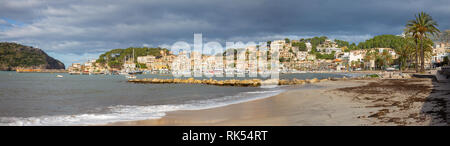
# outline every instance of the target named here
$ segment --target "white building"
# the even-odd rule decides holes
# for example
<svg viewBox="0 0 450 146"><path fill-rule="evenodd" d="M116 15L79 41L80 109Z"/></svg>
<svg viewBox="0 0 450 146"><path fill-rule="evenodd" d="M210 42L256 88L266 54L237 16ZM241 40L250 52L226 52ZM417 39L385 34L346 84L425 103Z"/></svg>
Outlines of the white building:
<svg viewBox="0 0 450 146"><path fill-rule="evenodd" d="M354 51L350 51L349 54L349 62L355 61L362 62L363 62L364 56L365 58L366 50L352 50Z"/></svg>
<svg viewBox="0 0 450 146"><path fill-rule="evenodd" d="M347 59L350 57L350 52L339 52L335 54L335 58L338 59L342 59L340 60Z"/></svg>
<svg viewBox="0 0 450 146"><path fill-rule="evenodd" d="M277 40L273 41L270 45L270 46L272 50L276 50L281 51L282 50L284 45L285 45L285 40Z"/></svg>
<svg viewBox="0 0 450 146"><path fill-rule="evenodd" d="M448 43L437 42L433 47L432 54L433 54L432 59L432 63L439 63L443 61L445 57L449 55L450 52L446 51L449 50L450 50L450 45L446 44Z"/></svg>
<svg viewBox="0 0 450 146"><path fill-rule="evenodd" d="M311 43L309 42L304 43L306 44L307 50L309 53L311 51L312 47Z"/></svg>
<svg viewBox="0 0 450 146"><path fill-rule="evenodd" d="M325 53L330 54L334 51L336 52L334 53L338 53L342 52L342 49L340 48L330 47L332 48L327 48L325 49Z"/></svg>
<svg viewBox="0 0 450 146"><path fill-rule="evenodd" d="M299 61L303 61L307 59L308 55L308 52L304 51L298 51L297 54L297 58Z"/></svg>
<svg viewBox="0 0 450 146"><path fill-rule="evenodd" d="M379 53L383 53L384 50L386 50L390 53L394 60L396 57L397 57L395 51L393 49L389 48L377 48L378 52Z"/></svg>
<svg viewBox="0 0 450 146"><path fill-rule="evenodd" d="M153 63L155 61L156 57L151 55L146 55L148 56L141 56L137 57L137 62L140 63L145 64L149 63Z"/></svg>

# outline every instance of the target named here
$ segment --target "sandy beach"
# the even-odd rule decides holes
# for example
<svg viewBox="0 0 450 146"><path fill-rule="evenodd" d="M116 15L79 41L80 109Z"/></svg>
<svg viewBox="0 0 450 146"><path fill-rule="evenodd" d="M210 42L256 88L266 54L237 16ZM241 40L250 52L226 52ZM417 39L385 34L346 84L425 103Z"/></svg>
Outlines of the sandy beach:
<svg viewBox="0 0 450 146"><path fill-rule="evenodd" d="M290 126L315 125L347 125L351 126L370 125L448 125L447 119L449 111L447 107L450 91L450 87L448 83L439 83L430 79L415 79L352 79L315 83L321 88L310 89L296 88L272 97L241 103L216 108L201 110L178 111L168 112L167 115L159 119L153 119L137 121L111 123L106 125L124 126L163 125L212 125L231 126L235 125L268 126L282 126L286 125Z"/></svg>

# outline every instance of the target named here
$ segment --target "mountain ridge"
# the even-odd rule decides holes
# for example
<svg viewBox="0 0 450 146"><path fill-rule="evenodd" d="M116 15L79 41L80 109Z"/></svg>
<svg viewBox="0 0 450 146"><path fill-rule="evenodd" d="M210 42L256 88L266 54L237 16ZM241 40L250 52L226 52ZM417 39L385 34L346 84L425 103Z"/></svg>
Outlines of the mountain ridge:
<svg viewBox="0 0 450 146"><path fill-rule="evenodd" d="M65 65L60 61L50 56L41 49L16 43L8 42L0 42L0 70L13 71L19 68L47 69L65 69Z"/></svg>

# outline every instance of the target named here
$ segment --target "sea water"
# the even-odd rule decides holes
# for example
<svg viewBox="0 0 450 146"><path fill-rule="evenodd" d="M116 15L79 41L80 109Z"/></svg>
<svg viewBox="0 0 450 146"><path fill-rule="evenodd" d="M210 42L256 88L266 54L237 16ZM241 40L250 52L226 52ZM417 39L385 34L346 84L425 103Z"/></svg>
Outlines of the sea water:
<svg viewBox="0 0 450 146"><path fill-rule="evenodd" d="M193 110L211 108L274 96L286 90L283 86L268 87L243 87L221 86L194 84L137 84L127 82L127 77L120 75L70 75L66 73L21 73L0 71L0 125L82 125L103 124L111 122L138 120L157 118L164 116L168 111L185 110ZM321 73L301 73L299 74L281 74L279 78L290 79L294 78L303 79L337 77L350 76L346 74L335 73L331 74ZM137 75L137 78L173 78L169 75ZM305 85L301 88L306 88L312 85ZM214 78L218 80L230 78ZM62 78L55 77L63 74Z"/></svg>

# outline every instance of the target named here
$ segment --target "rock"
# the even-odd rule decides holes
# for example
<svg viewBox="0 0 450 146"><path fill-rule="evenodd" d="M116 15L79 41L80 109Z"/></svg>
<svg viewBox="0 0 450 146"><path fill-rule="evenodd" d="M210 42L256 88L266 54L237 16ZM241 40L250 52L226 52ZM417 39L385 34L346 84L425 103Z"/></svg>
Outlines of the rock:
<svg viewBox="0 0 450 146"><path fill-rule="evenodd" d="M188 78L186 82L187 83L193 83L194 82L194 78L190 77L192 78Z"/></svg>
<svg viewBox="0 0 450 146"><path fill-rule="evenodd" d="M279 80L277 79L266 79L268 80L261 81L261 85L278 85L279 83L278 84Z"/></svg>
<svg viewBox="0 0 450 146"><path fill-rule="evenodd" d="M229 86L233 86L233 80L224 80L224 85Z"/></svg>
<svg viewBox="0 0 450 146"><path fill-rule="evenodd" d="M217 80L216 85L220 85L220 86L224 85L224 81L220 80L222 81L218 81Z"/></svg>
<svg viewBox="0 0 450 146"><path fill-rule="evenodd" d="M200 80L195 80L194 83L197 84L201 84L203 82Z"/></svg>
<svg viewBox="0 0 450 146"><path fill-rule="evenodd" d="M279 85L289 85L289 81L285 80L279 80L278 86Z"/></svg>
<svg viewBox="0 0 450 146"><path fill-rule="evenodd" d="M412 77L408 74L402 74L402 78L406 79L410 79Z"/></svg>
<svg viewBox="0 0 450 146"><path fill-rule="evenodd" d="M312 78L314 79L310 80L310 83L314 83L321 82L316 78Z"/></svg>
<svg viewBox="0 0 450 146"><path fill-rule="evenodd" d="M175 78L174 80L173 78L173 83L180 83L181 81L181 79Z"/></svg>
<svg viewBox="0 0 450 146"><path fill-rule="evenodd" d="M291 81L293 81L293 84L303 84L306 82L303 80L299 80L295 78Z"/></svg>
<svg viewBox="0 0 450 146"><path fill-rule="evenodd" d="M256 87L261 85L261 80L257 79L254 79L253 81L253 85L252 86Z"/></svg>
<svg viewBox="0 0 450 146"><path fill-rule="evenodd" d="M248 86L253 83L249 82L251 81L246 80L242 80L236 83L240 86Z"/></svg>
<svg viewBox="0 0 450 146"><path fill-rule="evenodd" d="M305 79L305 83L310 83L310 79Z"/></svg>

